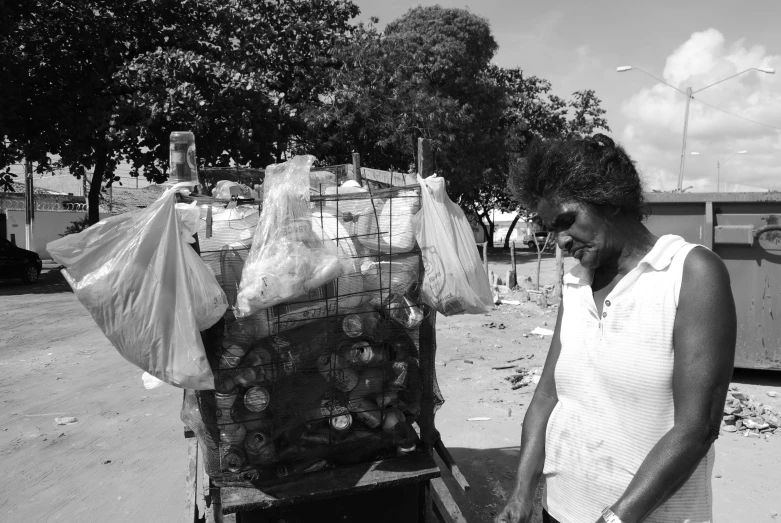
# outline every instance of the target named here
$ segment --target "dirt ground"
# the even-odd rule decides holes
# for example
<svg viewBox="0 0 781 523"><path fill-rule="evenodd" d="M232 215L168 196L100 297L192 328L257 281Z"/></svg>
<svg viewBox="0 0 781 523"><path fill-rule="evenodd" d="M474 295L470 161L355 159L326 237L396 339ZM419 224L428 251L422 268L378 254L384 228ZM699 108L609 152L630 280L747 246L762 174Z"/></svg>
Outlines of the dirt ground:
<svg viewBox="0 0 781 523"><path fill-rule="evenodd" d="M147 391L142 385L140 370L123 360L107 341L57 271L45 270L38 285L24 286L14 281L0 281L0 402L0 459L4 473L0 477L0 512L25 521L93 521L97 516L106 521L181 521L186 467L186 446L180 419L181 391L169 386ZM543 365L551 337L522 336L536 327L554 329L555 309L542 310L534 304L502 305L484 316L463 316L438 319L437 377L446 402L437 415L437 427L472 487L467 494L461 493L450 475L444 474L469 523L488 523L513 485L523 416L533 393L533 385L513 391L505 379L513 370L490 370L511 360L529 369ZM714 511L718 522L740 523L781 521L781 435L758 440L724 432L716 444L717 458L713 483ZM768 398L767 390L781 391L781 373L736 371L733 382L762 403L781 405L781 398ZM527 252L519 256L519 278L535 273L536 257ZM492 255L490 269L503 277L509 266L507 256ZM553 257L545 256L541 284L554 283ZM78 423L58 426L55 417L76 416ZM594 430L610 430L594 420ZM483 421L467 421L475 416L491 418ZM566 268L572 267L573 259L566 259Z"/></svg>

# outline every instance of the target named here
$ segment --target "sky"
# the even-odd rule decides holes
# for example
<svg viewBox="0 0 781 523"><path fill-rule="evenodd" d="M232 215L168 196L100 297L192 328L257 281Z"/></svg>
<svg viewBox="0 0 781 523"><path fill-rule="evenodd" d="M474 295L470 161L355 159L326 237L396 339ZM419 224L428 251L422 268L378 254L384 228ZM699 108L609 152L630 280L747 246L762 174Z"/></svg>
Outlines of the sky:
<svg viewBox="0 0 781 523"><path fill-rule="evenodd" d="M464 8L487 19L499 46L494 62L502 67L520 67L525 73L550 80L555 94L567 98L577 90L593 89L602 102L611 131L609 135L624 146L637 165L649 190L675 190L680 168L686 96L642 72L641 69L683 91L690 87L695 91L752 67L771 67L778 71L773 75L750 71L695 94L690 107L683 185L696 192L716 191L719 161L721 190L781 189L781 0L710 0L706 2L675 0L636 2L610 0L522 2L510 0L483 0L470 4L462 0L430 2L403 0L352 0L361 8L360 20L367 22L372 15L380 18L379 29L419 4ZM617 66L635 66L634 70L618 73ZM720 111L711 106L759 123L753 123Z"/></svg>

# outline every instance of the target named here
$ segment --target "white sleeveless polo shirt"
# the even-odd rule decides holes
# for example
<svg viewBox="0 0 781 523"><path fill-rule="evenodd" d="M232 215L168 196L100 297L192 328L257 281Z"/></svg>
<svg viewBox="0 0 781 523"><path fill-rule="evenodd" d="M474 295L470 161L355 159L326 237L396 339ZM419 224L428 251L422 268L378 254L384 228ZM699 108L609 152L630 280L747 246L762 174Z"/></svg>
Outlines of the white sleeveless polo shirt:
<svg viewBox="0 0 781 523"><path fill-rule="evenodd" d="M672 385L674 351L673 334L684 261L694 245L677 236L667 235L661 237L642 261L620 281L604 301L602 318L598 316L590 287L594 273L578 265L564 277L561 351L555 371L558 400L547 425L544 468L545 488L544 505L552 517L563 523L594 523L603 509L617 501L652 448L673 426L674 416ZM677 492L646 519L645 523L709 523L712 519L711 478L715 453L712 445L693 474Z"/></svg>

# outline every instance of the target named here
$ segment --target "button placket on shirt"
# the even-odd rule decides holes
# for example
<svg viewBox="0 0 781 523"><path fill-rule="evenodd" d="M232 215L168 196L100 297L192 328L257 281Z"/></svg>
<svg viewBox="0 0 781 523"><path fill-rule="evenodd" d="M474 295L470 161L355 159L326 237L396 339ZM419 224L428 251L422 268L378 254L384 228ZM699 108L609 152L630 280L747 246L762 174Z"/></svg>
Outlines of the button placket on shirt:
<svg viewBox="0 0 781 523"><path fill-rule="evenodd" d="M603 322L607 317L608 316L607 311L603 310L601 317L599 319L600 337L601 339L604 333L604 326ZM606 307L610 307L612 301L608 300L607 299L604 303L605 308Z"/></svg>

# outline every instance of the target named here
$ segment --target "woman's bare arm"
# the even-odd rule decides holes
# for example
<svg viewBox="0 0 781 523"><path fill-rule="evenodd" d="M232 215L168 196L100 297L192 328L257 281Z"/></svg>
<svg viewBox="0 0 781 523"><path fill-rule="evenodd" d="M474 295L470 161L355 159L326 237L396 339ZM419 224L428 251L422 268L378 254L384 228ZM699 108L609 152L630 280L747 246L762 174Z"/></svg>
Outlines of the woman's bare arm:
<svg viewBox="0 0 781 523"><path fill-rule="evenodd" d="M733 368L736 339L736 313L727 270L723 262L715 253L703 248L694 248L685 260L678 308L674 329L674 361L673 378L674 426L653 448L643 462L624 493L612 507L613 512L625 523L641 522L676 492L691 475L718 436L723 408Z"/></svg>
<svg viewBox="0 0 781 523"><path fill-rule="evenodd" d="M563 314L563 306L561 304L554 333L542 374L523 422L520 457L515 486L505 507L496 518L496 522L523 523L530 517L535 492L541 476L545 459L545 438L548 421L552 412L558 401L554 373L561 349L560 332Z"/></svg>

